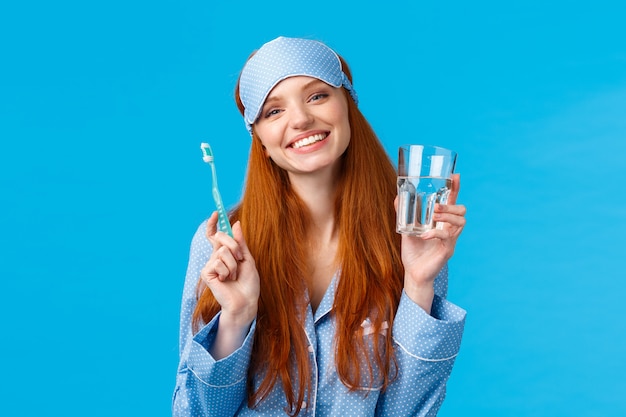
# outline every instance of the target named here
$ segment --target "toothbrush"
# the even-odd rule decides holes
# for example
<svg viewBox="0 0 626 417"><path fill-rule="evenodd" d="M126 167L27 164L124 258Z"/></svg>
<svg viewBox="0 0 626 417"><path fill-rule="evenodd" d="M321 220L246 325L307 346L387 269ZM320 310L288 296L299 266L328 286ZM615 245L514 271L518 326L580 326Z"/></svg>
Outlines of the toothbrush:
<svg viewBox="0 0 626 417"><path fill-rule="evenodd" d="M231 237L233 237L232 229L219 192L213 154L209 144L207 143L201 143L201 149L203 153L203 161L210 165L212 172L212 193L218 212L218 222L219 230L227 234Z"/></svg>

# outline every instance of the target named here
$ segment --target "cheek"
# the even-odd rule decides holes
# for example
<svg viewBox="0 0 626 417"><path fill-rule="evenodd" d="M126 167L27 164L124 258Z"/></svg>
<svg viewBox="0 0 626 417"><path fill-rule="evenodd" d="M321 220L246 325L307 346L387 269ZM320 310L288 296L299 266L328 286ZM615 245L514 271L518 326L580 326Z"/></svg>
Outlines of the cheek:
<svg viewBox="0 0 626 417"><path fill-rule="evenodd" d="M347 103L341 103L335 110L334 114L338 116L335 123L341 126L341 128L349 133L351 131L349 119L348 114L348 108Z"/></svg>
<svg viewBox="0 0 626 417"><path fill-rule="evenodd" d="M341 127L341 129L348 142L351 140L351 128L349 120L346 113L344 117L343 118L339 120L339 124Z"/></svg>
<svg viewBox="0 0 626 417"><path fill-rule="evenodd" d="M264 142L259 134L259 130L255 127L253 127L253 140L257 142L261 148L265 156L269 158L269 154Z"/></svg>
<svg viewBox="0 0 626 417"><path fill-rule="evenodd" d="M254 130L257 138L259 139L264 148L270 148L277 145L281 143L281 133L277 126L268 126L265 124L258 127Z"/></svg>
<svg viewBox="0 0 626 417"><path fill-rule="evenodd" d="M265 145L260 139L258 139L261 147L265 156L269 158L270 156L266 146Z"/></svg>

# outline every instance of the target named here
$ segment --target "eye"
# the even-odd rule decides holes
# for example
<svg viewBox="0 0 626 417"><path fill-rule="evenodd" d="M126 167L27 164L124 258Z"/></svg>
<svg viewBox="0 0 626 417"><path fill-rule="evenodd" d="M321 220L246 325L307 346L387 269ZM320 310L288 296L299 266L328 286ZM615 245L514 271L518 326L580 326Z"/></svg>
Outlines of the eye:
<svg viewBox="0 0 626 417"><path fill-rule="evenodd" d="M318 101L328 97L330 95L327 93L317 93L313 95L312 95L310 99L310 101Z"/></svg>
<svg viewBox="0 0 626 417"><path fill-rule="evenodd" d="M264 118L269 118L276 115L280 113L280 109L272 108L264 112Z"/></svg>

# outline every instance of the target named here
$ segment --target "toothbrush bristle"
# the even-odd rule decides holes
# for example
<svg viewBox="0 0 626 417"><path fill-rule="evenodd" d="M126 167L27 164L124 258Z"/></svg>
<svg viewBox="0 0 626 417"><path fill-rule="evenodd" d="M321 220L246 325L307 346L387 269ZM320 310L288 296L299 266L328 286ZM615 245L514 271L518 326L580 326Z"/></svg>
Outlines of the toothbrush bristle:
<svg viewBox="0 0 626 417"><path fill-rule="evenodd" d="M213 162L213 158L212 151L209 144L207 143L201 143L201 149L203 153L203 160L208 163Z"/></svg>

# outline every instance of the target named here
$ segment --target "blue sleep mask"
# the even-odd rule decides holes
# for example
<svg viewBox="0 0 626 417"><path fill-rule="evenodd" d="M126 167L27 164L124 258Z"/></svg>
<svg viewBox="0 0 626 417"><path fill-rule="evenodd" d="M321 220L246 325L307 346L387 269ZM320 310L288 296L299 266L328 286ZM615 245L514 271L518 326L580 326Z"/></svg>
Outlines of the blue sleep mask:
<svg viewBox="0 0 626 417"><path fill-rule="evenodd" d="M269 93L280 81L293 76L307 76L316 78L334 87L342 86L348 90L354 102L358 104L358 97L347 76L342 70L341 63L336 53L321 42L306 39L296 38L279 37L265 44L248 60L241 73L239 84L239 94L244 107L244 117L247 129L252 135L252 125L258 118L264 103Z"/></svg>

